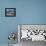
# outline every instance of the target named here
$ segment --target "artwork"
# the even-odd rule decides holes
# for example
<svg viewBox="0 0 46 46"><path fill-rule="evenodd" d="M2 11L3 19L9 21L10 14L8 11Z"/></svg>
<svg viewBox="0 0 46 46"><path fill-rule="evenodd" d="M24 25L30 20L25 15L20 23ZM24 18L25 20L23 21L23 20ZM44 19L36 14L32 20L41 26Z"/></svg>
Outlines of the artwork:
<svg viewBox="0 0 46 46"><path fill-rule="evenodd" d="M20 33L20 40L26 40L39 41L46 41L46 25L25 25L27 24L23 25L20 24L19 26L20 30L19 29Z"/></svg>
<svg viewBox="0 0 46 46"><path fill-rule="evenodd" d="M16 17L16 8L5 8L5 16L8 17Z"/></svg>

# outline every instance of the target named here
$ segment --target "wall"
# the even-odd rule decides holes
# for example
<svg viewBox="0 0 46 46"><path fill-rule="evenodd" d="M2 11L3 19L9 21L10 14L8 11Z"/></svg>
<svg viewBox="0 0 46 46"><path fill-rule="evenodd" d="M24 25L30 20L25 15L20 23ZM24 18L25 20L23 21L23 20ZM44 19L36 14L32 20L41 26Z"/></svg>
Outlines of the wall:
<svg viewBox="0 0 46 46"><path fill-rule="evenodd" d="M8 42L7 37L9 33L9 32L13 31L11 32L17 32L17 24L46 24L46 0L0 0L0 44L3 43L7 43ZM16 17L5 17L5 11L4 13L6 7L7 8L12 8L10 7L15 7L16 9Z"/></svg>
<svg viewBox="0 0 46 46"><path fill-rule="evenodd" d="M15 4L16 6L16 2L15 2L12 0L0 0L0 44L7 44L9 42L8 39L8 34L11 32L16 32L16 34L18 34L17 31L18 33L17 28L17 16L15 17L5 17L5 8L16 8ZM15 42L17 43L17 41L18 43L17 38Z"/></svg>
<svg viewBox="0 0 46 46"><path fill-rule="evenodd" d="M17 16L19 17L19 21L18 22L22 24L46 24L46 0L16 0L16 4Z"/></svg>

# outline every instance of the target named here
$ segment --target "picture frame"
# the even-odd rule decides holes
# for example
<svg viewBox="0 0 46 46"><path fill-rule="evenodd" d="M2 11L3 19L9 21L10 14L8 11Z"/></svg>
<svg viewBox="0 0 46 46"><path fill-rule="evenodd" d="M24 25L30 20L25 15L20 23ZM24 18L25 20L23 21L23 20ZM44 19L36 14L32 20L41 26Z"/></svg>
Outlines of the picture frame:
<svg viewBox="0 0 46 46"><path fill-rule="evenodd" d="M18 41L20 42L20 41L22 41L22 40L32 40L32 41L46 41L46 24L18 24L18 37L19 38ZM26 32L26 34L24 34L24 32L22 33L23 30L26 31L28 30L28 32ZM26 35L27 37L25 38ZM27 34L28 33L28 35ZM36 35L34 36L34 35ZM37 38L35 39L35 38ZM33 32L33 33L32 32ZM32 34L31 34L32 33ZM24 35L23 34L24 34ZM29 35L30 34L30 35ZM38 36L39 35L39 36ZM32 36L33 36L33 37ZM32 38L31 38L32 37Z"/></svg>
<svg viewBox="0 0 46 46"><path fill-rule="evenodd" d="M16 17L16 8L5 8L5 16L8 17Z"/></svg>

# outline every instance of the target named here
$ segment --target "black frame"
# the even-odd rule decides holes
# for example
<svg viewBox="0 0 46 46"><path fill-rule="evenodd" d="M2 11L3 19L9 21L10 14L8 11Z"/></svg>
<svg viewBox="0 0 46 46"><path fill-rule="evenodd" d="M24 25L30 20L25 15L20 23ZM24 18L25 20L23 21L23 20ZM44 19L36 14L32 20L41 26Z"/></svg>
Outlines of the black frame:
<svg viewBox="0 0 46 46"><path fill-rule="evenodd" d="M5 8L5 16L8 17L16 17L16 8ZM13 9L14 11L14 15L7 15L7 9Z"/></svg>

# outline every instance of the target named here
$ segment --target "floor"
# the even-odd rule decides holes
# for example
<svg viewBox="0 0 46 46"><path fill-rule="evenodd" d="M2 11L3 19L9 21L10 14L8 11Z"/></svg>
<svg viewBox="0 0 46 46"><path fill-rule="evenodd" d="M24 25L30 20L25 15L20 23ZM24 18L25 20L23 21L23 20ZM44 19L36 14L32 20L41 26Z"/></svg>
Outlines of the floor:
<svg viewBox="0 0 46 46"><path fill-rule="evenodd" d="M8 46L8 44L0 44L0 46ZM15 46L18 46L18 44L17 44L14 45ZM13 45L9 45L12 46Z"/></svg>
<svg viewBox="0 0 46 46"><path fill-rule="evenodd" d="M20 45L21 46L46 46L46 42L44 41L34 41L32 42L31 40L25 41L26 40L21 40Z"/></svg>
<svg viewBox="0 0 46 46"><path fill-rule="evenodd" d="M25 41L26 40L21 40L19 44L15 44L14 46L46 46L46 42L44 41L36 41L32 42L31 40ZM9 46L6 44L0 44L0 46ZM10 44L10 46L11 46L11 45Z"/></svg>

